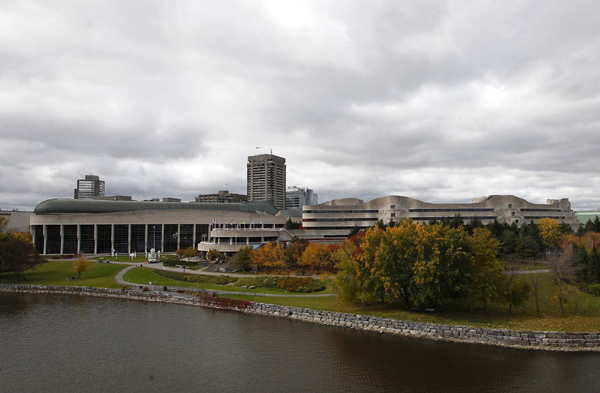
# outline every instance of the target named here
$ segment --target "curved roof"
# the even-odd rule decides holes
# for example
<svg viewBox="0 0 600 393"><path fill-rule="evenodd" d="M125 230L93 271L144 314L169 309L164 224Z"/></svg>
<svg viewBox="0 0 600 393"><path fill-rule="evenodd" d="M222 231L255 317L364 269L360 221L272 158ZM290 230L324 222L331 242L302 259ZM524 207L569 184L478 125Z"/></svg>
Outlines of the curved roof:
<svg viewBox="0 0 600 393"><path fill-rule="evenodd" d="M64 214L109 213L139 211L158 210L211 210L232 211L250 213L257 213L256 209L248 204L238 203L202 203L162 202L136 201L122 201L88 200L59 198L44 201L37 205L33 212L37 215L54 214Z"/></svg>

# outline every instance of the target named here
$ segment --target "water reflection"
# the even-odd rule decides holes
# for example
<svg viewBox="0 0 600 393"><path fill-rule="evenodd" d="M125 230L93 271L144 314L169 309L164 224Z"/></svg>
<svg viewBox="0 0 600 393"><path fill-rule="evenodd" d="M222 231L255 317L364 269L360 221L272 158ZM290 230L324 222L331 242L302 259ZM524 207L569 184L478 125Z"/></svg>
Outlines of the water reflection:
<svg viewBox="0 0 600 393"><path fill-rule="evenodd" d="M593 353L553 353L431 341L358 331L282 319L176 305L123 300L53 295L24 295L0 294L0 343L10 343L11 350L0 350L0 391L128 391L278 392L283 391L305 392L324 391L355 392L452 392L465 391L498 392L531 391L535 392L594 391L600 380L595 373L600 365L600 355ZM84 367L86 372L73 372Z"/></svg>

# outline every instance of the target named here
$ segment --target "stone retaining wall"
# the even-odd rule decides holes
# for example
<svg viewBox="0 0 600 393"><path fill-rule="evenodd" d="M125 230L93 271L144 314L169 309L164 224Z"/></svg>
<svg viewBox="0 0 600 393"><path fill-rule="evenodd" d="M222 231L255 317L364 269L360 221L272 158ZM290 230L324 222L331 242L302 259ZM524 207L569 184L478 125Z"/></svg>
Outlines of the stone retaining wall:
<svg viewBox="0 0 600 393"><path fill-rule="evenodd" d="M218 305L210 300L203 300L147 291L109 289L101 288L18 285L0 285L0 292L35 293L50 293L131 299L174 303L233 310L245 313L280 317L326 325L346 327L363 330L440 340L544 350L580 350L600 351L600 333L536 331L517 331L505 329L494 329L476 328L465 326L445 325L405 321L361 315L315 310L304 308L282 306L251 302L242 302L229 306Z"/></svg>

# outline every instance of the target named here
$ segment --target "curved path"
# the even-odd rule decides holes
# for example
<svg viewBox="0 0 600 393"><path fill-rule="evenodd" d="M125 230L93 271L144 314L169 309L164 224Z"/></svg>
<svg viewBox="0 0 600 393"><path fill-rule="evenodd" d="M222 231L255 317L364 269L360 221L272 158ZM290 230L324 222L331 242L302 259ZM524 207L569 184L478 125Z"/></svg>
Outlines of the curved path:
<svg viewBox="0 0 600 393"><path fill-rule="evenodd" d="M337 296L334 294L304 294L300 295L280 294L271 294L248 292L242 292L228 291L204 289L202 290L211 293L216 293L217 295L226 294L272 297L293 297L298 298L321 297L326 297ZM130 266L120 271L115 277L115 281L123 285L131 285L138 286L143 284L129 282L124 280L124 276L126 272L136 267L139 267L139 264L132 264L126 263L112 262L110 263L129 264ZM164 270L181 271L185 269L163 268ZM144 267L158 268L160 264L152 264L154 265ZM235 275L234 277L240 276L243 277L249 277L245 275ZM215 273L214 275L222 275L225 273ZM203 274L201 271L195 274Z"/></svg>

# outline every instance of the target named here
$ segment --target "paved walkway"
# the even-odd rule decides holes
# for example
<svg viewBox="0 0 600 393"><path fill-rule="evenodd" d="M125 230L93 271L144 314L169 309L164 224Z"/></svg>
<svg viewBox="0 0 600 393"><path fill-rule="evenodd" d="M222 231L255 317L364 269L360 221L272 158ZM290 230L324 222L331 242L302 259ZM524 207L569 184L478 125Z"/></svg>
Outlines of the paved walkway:
<svg viewBox="0 0 600 393"><path fill-rule="evenodd" d="M250 292L243 292L229 291L206 289L202 290L211 293L216 293L217 295L226 294L272 297L292 297L296 298L319 297L326 297L337 296L333 294L270 294ZM124 276L126 272L136 267L139 267L140 264L132 264L120 262L111 262L111 263L132 265L122 270L115 276L115 279L119 284L126 285L140 286L145 284L133 283L124 280ZM163 270L178 271L182 271L185 269L173 268L166 268L160 263L158 264L142 264L143 267L158 268L162 268ZM205 274L202 272L194 271L194 274ZM215 273L211 275L222 275L226 273ZM242 277L250 277L246 275L235 275ZM169 293L162 291L156 291L158 292ZM185 288L192 290L195 288ZM193 272L188 270L185 273L189 272ZM178 297L181 294L177 294Z"/></svg>

